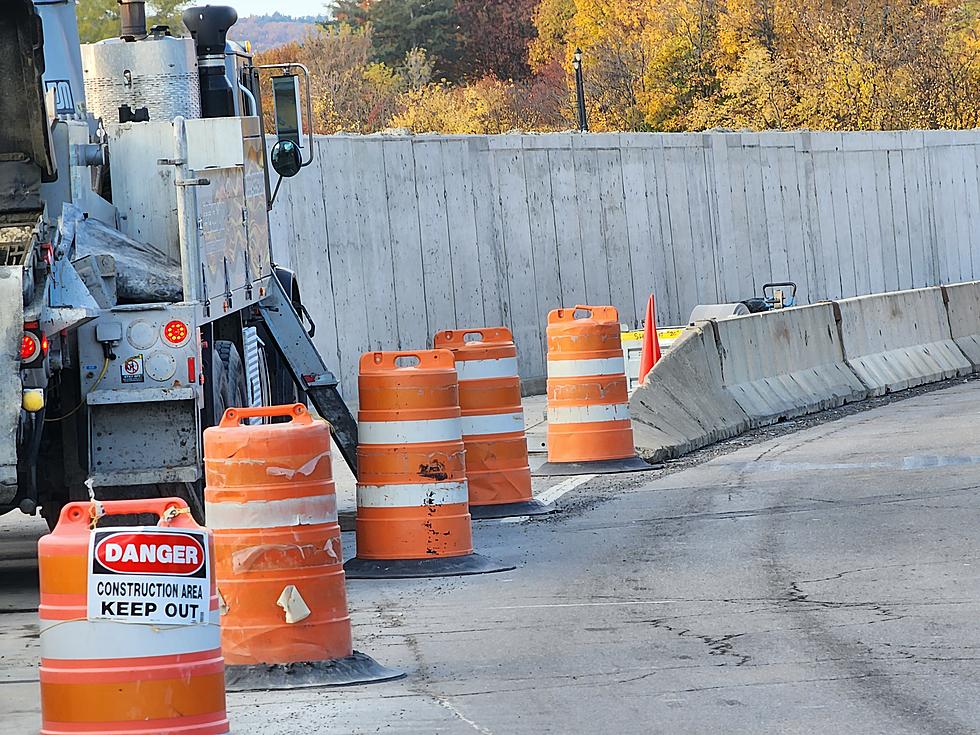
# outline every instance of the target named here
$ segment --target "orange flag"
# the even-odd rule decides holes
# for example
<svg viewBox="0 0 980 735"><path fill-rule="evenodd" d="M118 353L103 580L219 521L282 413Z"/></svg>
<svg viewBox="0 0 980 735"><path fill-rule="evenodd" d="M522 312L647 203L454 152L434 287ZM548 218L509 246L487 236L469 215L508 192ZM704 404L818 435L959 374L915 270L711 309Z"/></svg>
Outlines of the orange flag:
<svg viewBox="0 0 980 735"><path fill-rule="evenodd" d="M647 375L661 357L661 351L657 334L654 295L650 294L647 306L644 336L639 368L639 383L643 383Z"/></svg>

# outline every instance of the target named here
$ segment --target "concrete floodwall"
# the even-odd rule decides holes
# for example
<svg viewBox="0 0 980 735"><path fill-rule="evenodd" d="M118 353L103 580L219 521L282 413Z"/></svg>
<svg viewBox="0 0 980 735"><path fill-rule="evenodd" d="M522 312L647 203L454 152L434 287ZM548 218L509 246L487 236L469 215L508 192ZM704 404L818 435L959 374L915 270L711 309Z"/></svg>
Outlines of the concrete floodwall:
<svg viewBox="0 0 980 735"><path fill-rule="evenodd" d="M980 369L980 282L967 282L943 287L946 299L952 338L956 344L971 362L975 370Z"/></svg>
<svg viewBox="0 0 980 735"><path fill-rule="evenodd" d="M767 423L837 406L867 397L867 389L845 362L833 303L820 304L719 320L713 324L717 332L724 388L754 422Z"/></svg>
<svg viewBox="0 0 980 735"><path fill-rule="evenodd" d="M512 328L518 348L520 374L529 390L544 388L546 315L550 309L584 303L615 305L625 323L638 327L650 292L655 293L659 325L684 324L694 305L738 301L757 294L766 281L796 280L801 303L980 279L980 131L907 131L864 133L803 132L652 134L562 134L481 136L317 136L313 164L283 184L270 217L276 260L297 270L305 301L318 326L315 340L349 399L355 397L357 361L364 350L425 348L439 329L502 325Z"/></svg>
<svg viewBox="0 0 980 735"><path fill-rule="evenodd" d="M847 299L837 302L840 310L845 359L874 396L966 374L972 371L972 365L953 340L942 288L925 288Z"/></svg>
<svg viewBox="0 0 980 735"><path fill-rule="evenodd" d="M980 367L980 285L980 281L948 287L901 291L700 323L675 344L670 353L656 365L644 385L635 390L630 404L639 454L650 460L676 456L745 430L795 416L817 412L849 402L967 374ZM672 418L693 413L697 421L685 423Z"/></svg>

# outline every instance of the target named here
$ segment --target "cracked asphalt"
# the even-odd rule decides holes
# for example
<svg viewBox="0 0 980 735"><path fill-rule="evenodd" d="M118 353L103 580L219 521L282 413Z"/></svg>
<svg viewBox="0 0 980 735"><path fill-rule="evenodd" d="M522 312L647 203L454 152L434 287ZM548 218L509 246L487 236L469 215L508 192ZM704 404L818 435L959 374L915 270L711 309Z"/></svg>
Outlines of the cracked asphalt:
<svg viewBox="0 0 980 735"><path fill-rule="evenodd" d="M834 733L863 734L980 733L980 382L969 381L763 439L701 462L638 475L594 478L561 498L559 514L529 521L475 523L477 551L518 567L514 571L468 578L348 582L356 648L408 673L401 681L339 689L228 695L234 732L265 735L320 733L431 733L441 735L549 733ZM0 710L11 733L37 731L37 705L28 574L5 572L0 621ZM4 519L0 539L5 545L26 533ZM348 553L353 552L353 534L343 534Z"/></svg>

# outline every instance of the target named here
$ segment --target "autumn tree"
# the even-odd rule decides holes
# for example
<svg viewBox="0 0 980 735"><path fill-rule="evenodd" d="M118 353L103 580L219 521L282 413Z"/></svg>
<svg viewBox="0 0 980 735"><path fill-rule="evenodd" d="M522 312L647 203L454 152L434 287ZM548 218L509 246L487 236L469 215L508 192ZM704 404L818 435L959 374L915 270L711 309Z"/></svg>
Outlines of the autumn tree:
<svg viewBox="0 0 980 735"><path fill-rule="evenodd" d="M566 55L565 51L569 43L569 32L572 20L576 14L575 0L540 0L536 6L532 17L536 30L536 35L529 45L529 63L533 71L537 72L557 61L563 61Z"/></svg>
<svg viewBox="0 0 980 735"><path fill-rule="evenodd" d="M342 0L331 6L333 19L327 24L334 27L347 25L356 30L363 30L370 26L373 40L372 53L374 60L390 66L398 65L412 49L424 48L433 62L435 74L455 80L461 75L458 23L453 0Z"/></svg>
<svg viewBox="0 0 980 735"><path fill-rule="evenodd" d="M490 75L502 80L524 80L530 75L528 48L535 35L535 28L532 16L537 0L498 0L489 3L484 0L456 0L455 9L459 22L461 70L472 78Z"/></svg>
<svg viewBox="0 0 980 735"><path fill-rule="evenodd" d="M386 127L395 111L398 98L404 87L402 80L396 72L384 64L372 60L372 42L370 26L358 31L346 25L335 28L319 29L309 34L302 42L290 44L257 55L256 63L270 63L301 62L311 70L315 131L320 133L349 132L372 132Z"/></svg>

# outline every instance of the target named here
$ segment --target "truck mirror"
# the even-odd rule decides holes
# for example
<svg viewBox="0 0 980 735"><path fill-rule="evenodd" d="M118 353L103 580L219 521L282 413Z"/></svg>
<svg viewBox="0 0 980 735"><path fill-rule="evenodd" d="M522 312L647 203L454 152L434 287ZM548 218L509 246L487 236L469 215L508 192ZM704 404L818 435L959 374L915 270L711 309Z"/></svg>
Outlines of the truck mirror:
<svg viewBox="0 0 980 735"><path fill-rule="evenodd" d="M275 120L278 141L292 141L296 146L300 146L303 135L303 121L300 106L301 102L299 80L298 75L288 74L272 78Z"/></svg>
<svg viewBox="0 0 980 735"><path fill-rule="evenodd" d="M290 140L281 140L274 145L271 154L271 160L273 168L281 177L286 178L292 177L298 174L302 166L302 160L300 151L298 145Z"/></svg>

